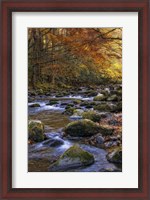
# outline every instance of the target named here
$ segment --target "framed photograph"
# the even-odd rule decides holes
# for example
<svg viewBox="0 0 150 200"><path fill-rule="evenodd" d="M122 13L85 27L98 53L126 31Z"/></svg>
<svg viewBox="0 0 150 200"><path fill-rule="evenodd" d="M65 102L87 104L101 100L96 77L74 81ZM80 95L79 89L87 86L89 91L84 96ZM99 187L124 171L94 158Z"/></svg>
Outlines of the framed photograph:
<svg viewBox="0 0 150 200"><path fill-rule="evenodd" d="M121 0L75 1L70 2L66 0L60 1L49 0L45 1L1 0L1 7L1 82L1 148L1 199L17 198L42 199L48 198L53 199L124 199L135 199L148 200L150 196L148 190L149 186L148 125L148 109L149 47L149 41L148 37L149 31L149 2L145 0L137 0L125 1Z"/></svg>

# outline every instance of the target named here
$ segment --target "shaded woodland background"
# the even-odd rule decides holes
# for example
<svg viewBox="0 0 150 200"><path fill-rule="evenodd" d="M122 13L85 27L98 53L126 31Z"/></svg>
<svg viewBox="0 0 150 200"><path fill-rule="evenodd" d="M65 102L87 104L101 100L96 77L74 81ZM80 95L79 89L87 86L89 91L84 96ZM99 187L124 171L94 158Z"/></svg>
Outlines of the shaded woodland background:
<svg viewBox="0 0 150 200"><path fill-rule="evenodd" d="M44 87L46 88L51 87L51 88L62 87L66 88L72 86L96 85L108 83L121 83L122 77L122 28L28 28L28 73L29 89L36 89Z"/></svg>

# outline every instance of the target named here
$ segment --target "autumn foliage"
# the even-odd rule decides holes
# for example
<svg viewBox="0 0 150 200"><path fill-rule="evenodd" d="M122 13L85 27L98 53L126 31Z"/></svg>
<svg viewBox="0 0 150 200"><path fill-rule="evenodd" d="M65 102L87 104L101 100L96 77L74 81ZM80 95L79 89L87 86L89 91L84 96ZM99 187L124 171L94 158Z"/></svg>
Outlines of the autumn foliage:
<svg viewBox="0 0 150 200"><path fill-rule="evenodd" d="M45 84L55 86L79 85L92 84L99 84L107 82L108 80L114 82L121 82L122 76L122 28L28 28L28 58L29 80L29 86L36 88L38 83Z"/></svg>

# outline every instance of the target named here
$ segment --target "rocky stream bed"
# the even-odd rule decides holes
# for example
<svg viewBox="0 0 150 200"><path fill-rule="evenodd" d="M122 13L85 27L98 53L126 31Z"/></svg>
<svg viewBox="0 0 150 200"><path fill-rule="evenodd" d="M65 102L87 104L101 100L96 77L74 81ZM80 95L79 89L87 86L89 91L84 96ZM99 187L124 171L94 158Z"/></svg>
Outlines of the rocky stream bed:
<svg viewBox="0 0 150 200"><path fill-rule="evenodd" d="M122 172L122 132L121 128L122 124L121 122L122 116L122 89L120 85L115 85L117 86L99 87L95 89L82 87L77 91L76 90L64 92L50 92L44 93L40 90L36 92L29 91L28 109L29 121L28 130L29 130L28 153L28 172L45 172L49 171L58 172L58 171L63 172L65 171L70 172Z"/></svg>

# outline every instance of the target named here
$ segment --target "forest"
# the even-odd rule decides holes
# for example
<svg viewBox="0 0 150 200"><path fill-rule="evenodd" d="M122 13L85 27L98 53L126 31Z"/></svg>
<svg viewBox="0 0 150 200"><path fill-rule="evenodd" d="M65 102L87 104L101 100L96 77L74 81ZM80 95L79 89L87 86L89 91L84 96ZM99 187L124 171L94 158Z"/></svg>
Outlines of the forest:
<svg viewBox="0 0 150 200"><path fill-rule="evenodd" d="M28 28L28 172L122 172L122 28L118 27L106 28Z"/></svg>
<svg viewBox="0 0 150 200"><path fill-rule="evenodd" d="M29 73L29 86L33 88L38 88L42 84L46 87L58 87L76 86L81 86L89 84L103 84L108 82L120 83L122 78L122 28L67 28L69 29L61 28L36 28L30 28L28 31L28 59L29 63L28 67Z"/></svg>

